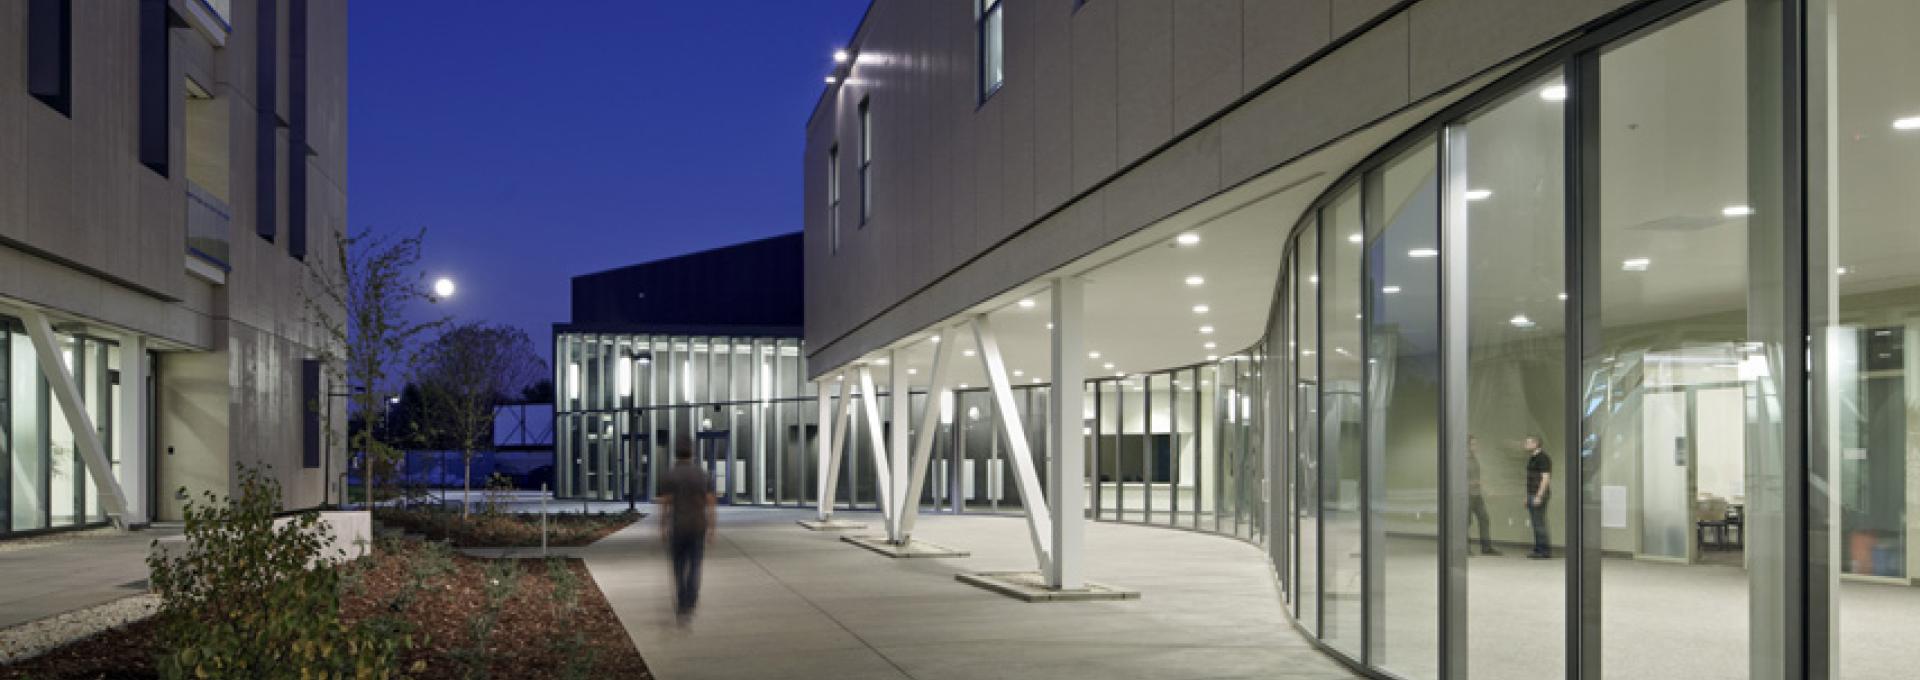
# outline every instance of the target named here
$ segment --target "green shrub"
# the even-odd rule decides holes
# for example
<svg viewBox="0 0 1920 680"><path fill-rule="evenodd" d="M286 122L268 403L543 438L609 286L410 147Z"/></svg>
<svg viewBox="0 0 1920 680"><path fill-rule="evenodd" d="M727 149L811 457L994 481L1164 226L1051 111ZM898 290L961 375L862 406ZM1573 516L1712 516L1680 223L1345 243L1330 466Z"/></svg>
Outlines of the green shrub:
<svg viewBox="0 0 1920 680"><path fill-rule="evenodd" d="M278 484L254 468L240 467L240 495L222 502L209 491L203 503L189 502L184 511L186 548L177 554L149 557L153 587L163 599L158 617L161 653L155 664L162 678L250 679L399 678L398 653L411 639L383 637L367 626L346 624L339 614L340 572L323 559L344 557L343 551L324 556L323 547L331 541L315 513L302 514L277 529L273 524L282 499Z"/></svg>

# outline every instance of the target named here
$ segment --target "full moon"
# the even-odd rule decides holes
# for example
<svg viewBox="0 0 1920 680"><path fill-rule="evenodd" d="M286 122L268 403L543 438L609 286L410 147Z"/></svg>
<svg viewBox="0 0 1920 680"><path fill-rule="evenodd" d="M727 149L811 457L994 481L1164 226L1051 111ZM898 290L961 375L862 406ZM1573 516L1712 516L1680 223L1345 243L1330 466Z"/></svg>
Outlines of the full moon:
<svg viewBox="0 0 1920 680"><path fill-rule="evenodd" d="M454 294L456 289L454 281L449 278L442 277L436 280L433 285L434 295L440 298L449 298Z"/></svg>

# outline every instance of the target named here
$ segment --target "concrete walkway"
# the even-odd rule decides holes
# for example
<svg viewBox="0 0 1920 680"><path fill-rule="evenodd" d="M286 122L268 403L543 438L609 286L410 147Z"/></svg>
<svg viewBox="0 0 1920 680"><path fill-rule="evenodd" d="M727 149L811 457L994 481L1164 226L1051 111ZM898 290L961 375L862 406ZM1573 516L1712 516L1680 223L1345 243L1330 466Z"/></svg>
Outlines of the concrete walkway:
<svg viewBox="0 0 1920 680"><path fill-rule="evenodd" d="M152 540L181 534L180 525L158 525L141 531L126 532L110 529L93 530L72 534L52 534L0 550L0 618L0 629L146 592L148 571L146 560Z"/></svg>
<svg viewBox="0 0 1920 680"><path fill-rule="evenodd" d="M713 678L1068 678L1196 680L1208 678L1332 679L1356 676L1315 650L1284 621L1268 565L1257 548L1232 539L1175 530L1096 523L1087 528L1088 578L1142 591L1142 600L1119 602L1026 604L957 582L955 572L1034 568L1023 519L997 516L924 516L918 536L974 553L972 558L894 560L795 525L808 511L723 507L718 542L709 548L701 604L694 624L685 630L674 626L668 564L656 521L649 520L600 541L585 552L587 565L657 677L666 680ZM876 514L850 513L844 516L879 523Z"/></svg>

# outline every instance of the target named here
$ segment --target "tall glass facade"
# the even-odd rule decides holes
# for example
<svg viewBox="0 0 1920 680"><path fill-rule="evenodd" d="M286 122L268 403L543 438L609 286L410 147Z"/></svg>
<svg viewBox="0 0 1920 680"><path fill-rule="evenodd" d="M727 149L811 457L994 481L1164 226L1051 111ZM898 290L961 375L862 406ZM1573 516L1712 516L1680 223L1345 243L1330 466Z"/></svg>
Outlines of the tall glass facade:
<svg viewBox="0 0 1920 680"><path fill-rule="evenodd" d="M108 520L98 487L87 471L74 432L43 377L34 346L18 319L0 315L0 535L96 525ZM77 381L87 414L107 452L116 480L119 476L122 454L113 435L123 424L118 380L121 358L118 344L81 335L57 333L53 337L60 356Z"/></svg>

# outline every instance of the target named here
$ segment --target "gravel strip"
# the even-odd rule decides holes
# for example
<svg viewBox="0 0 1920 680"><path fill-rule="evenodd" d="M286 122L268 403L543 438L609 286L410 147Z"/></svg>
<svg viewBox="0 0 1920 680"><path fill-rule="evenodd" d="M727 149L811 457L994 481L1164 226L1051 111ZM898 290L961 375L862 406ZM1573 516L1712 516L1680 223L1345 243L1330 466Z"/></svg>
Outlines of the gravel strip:
<svg viewBox="0 0 1920 680"><path fill-rule="evenodd" d="M72 642L151 617L156 613L160 603L160 596L152 594L140 594L14 626L0 631L0 664L11 663L36 656Z"/></svg>

